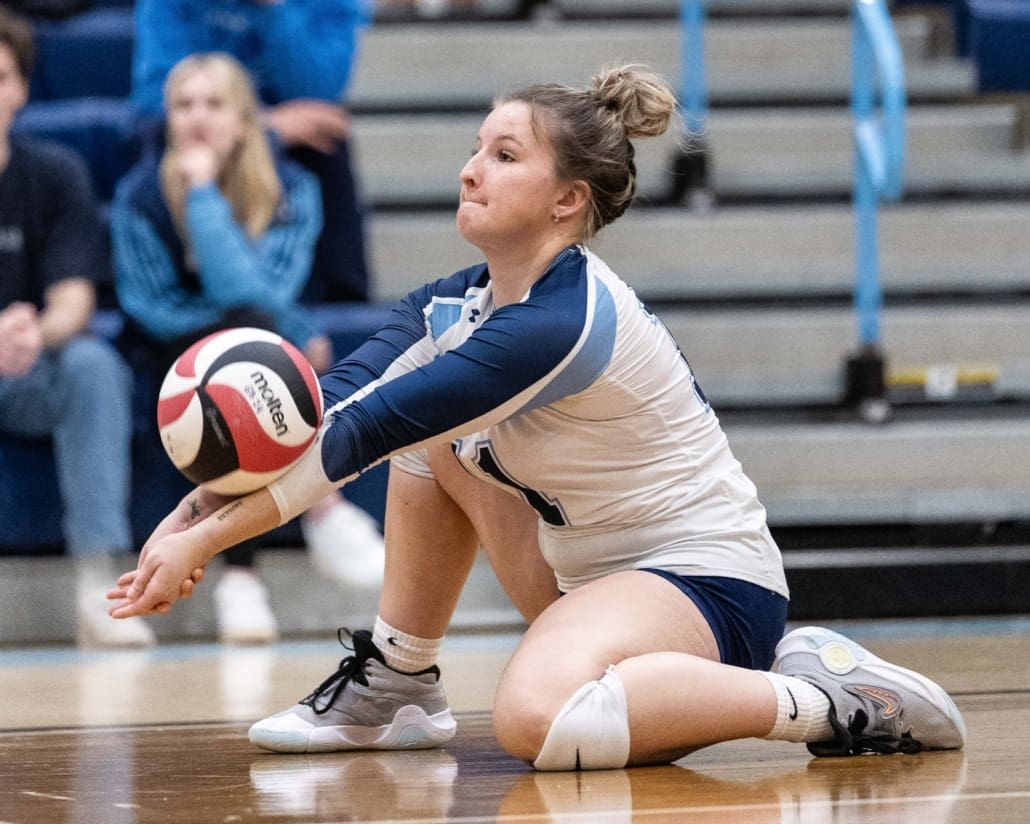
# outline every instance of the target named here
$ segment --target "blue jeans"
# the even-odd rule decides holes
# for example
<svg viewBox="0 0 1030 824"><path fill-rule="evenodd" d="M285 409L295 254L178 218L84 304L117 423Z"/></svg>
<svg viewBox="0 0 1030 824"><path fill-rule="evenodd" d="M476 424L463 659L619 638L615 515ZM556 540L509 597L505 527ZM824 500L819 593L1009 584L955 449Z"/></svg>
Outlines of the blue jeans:
<svg viewBox="0 0 1030 824"><path fill-rule="evenodd" d="M23 437L51 437L64 513L62 528L68 553L82 555L130 551L133 547L129 513L131 462L131 372L111 345L95 337L76 337L60 350L46 351L27 376L0 378L0 431Z"/></svg>

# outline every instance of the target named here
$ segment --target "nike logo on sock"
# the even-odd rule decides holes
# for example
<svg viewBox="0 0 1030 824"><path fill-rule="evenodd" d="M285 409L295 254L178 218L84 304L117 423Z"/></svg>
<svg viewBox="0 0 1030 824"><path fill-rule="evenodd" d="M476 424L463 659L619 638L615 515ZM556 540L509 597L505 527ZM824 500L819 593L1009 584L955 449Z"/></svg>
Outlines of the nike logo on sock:
<svg viewBox="0 0 1030 824"><path fill-rule="evenodd" d="M789 715L789 720L793 721L797 719L798 715L798 708L795 697L794 697L788 686L786 690L792 701L793 709Z"/></svg>
<svg viewBox="0 0 1030 824"><path fill-rule="evenodd" d="M387 643L392 646L397 646L397 642L395 637L388 637L387 639Z"/></svg>

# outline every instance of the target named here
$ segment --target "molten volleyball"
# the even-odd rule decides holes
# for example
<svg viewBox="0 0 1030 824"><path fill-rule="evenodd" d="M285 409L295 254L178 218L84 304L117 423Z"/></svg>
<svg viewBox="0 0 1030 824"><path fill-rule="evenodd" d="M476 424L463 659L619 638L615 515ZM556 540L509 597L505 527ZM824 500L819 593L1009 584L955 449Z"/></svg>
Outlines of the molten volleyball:
<svg viewBox="0 0 1030 824"><path fill-rule="evenodd" d="M160 388L157 415L160 437L171 462L190 480L223 495L240 495L265 486L292 466L313 442L322 419L323 400L315 371L300 351L276 333L242 326L217 332L191 345L170 368Z"/></svg>

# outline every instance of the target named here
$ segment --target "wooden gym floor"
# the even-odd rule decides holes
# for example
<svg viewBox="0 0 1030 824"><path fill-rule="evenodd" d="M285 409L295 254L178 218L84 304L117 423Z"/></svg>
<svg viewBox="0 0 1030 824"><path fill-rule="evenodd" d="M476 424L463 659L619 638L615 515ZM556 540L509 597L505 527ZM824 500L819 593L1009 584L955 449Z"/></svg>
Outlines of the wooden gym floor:
<svg viewBox="0 0 1030 824"><path fill-rule="evenodd" d="M459 720L459 735L445 750L286 756L262 752L247 743L248 722L293 703L330 672L344 651L331 640L285 642L266 648L230 649L211 644L169 645L144 653L87 653L64 648L0 649L0 824L127 824L131 822L501 822L748 822L752 824L846 824L850 822L1001 824L1030 822L1030 616L1013 618L833 624L879 654L932 676L951 692L965 716L970 740L964 752L813 760L802 745L750 740L714 746L669 766L587 773L539 774L500 751L492 737L489 720L490 693L516 638L511 635L457 635L447 638L441 662L449 698Z"/></svg>

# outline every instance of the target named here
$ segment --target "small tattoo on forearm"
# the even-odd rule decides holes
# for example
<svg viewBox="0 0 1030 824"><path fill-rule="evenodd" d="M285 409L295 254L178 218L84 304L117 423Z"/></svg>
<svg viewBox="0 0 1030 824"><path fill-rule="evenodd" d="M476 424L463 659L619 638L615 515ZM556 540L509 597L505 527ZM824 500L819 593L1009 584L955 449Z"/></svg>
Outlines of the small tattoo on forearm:
<svg viewBox="0 0 1030 824"><path fill-rule="evenodd" d="M197 520L201 517L201 510L198 501L194 499L189 500L190 514L190 522Z"/></svg>
<svg viewBox="0 0 1030 824"><path fill-rule="evenodd" d="M222 512L217 516L218 520L221 521L228 517L233 511L237 509L242 505L240 501L235 501L230 505Z"/></svg>

